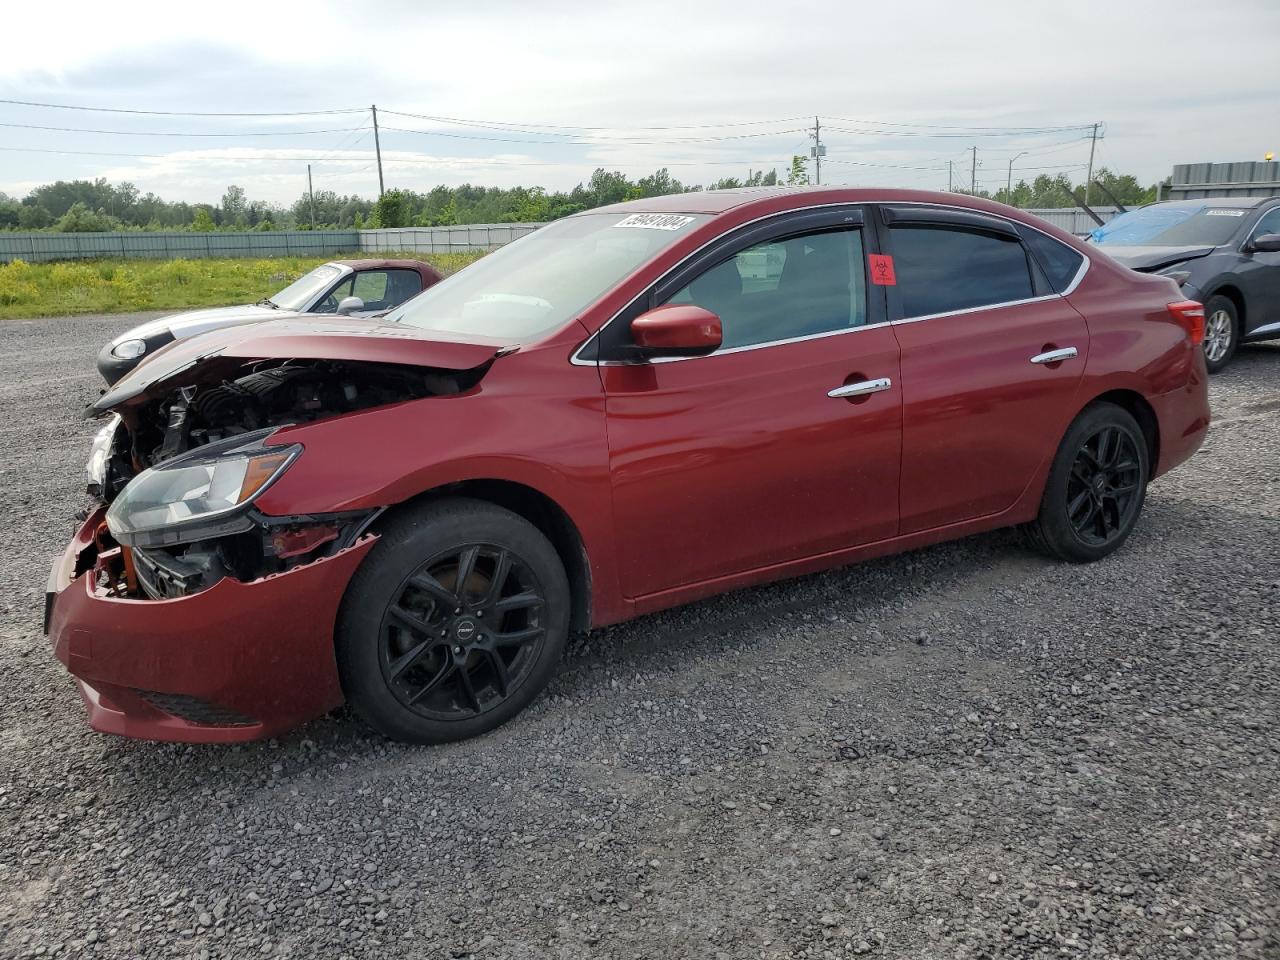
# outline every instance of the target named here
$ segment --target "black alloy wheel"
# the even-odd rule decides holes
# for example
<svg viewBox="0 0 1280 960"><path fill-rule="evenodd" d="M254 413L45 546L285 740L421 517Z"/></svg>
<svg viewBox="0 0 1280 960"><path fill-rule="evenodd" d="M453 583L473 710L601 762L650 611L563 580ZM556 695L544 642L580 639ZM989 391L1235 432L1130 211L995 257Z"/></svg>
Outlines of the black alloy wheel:
<svg viewBox="0 0 1280 960"><path fill-rule="evenodd" d="M339 614L335 649L343 691L358 714L388 737L415 743L437 743L480 735L506 722L530 703L551 679L567 639L571 593L563 565L549 538L524 518L492 503L458 497L430 501L401 509L376 531L379 537L348 586Z"/></svg>
<svg viewBox="0 0 1280 960"><path fill-rule="evenodd" d="M546 594L530 566L507 549L491 543L467 543L427 560L408 578L382 618L380 638L383 676L400 703L426 718L446 721L479 715L498 706L525 682L545 643L547 630L542 622Z"/></svg>
<svg viewBox="0 0 1280 960"><path fill-rule="evenodd" d="M1142 465L1134 438L1118 426L1109 424L1103 426L1081 444L1071 470L1067 485L1067 514L1073 529L1083 542L1095 546L1103 546L1132 524L1141 500Z"/></svg>
<svg viewBox="0 0 1280 960"><path fill-rule="evenodd" d="M1141 512L1150 473L1148 442L1133 415L1117 405L1101 402L1086 408L1068 428L1051 465L1038 516L1023 527L1033 547L1057 559L1078 563L1097 561L1118 549L1130 535Z"/></svg>

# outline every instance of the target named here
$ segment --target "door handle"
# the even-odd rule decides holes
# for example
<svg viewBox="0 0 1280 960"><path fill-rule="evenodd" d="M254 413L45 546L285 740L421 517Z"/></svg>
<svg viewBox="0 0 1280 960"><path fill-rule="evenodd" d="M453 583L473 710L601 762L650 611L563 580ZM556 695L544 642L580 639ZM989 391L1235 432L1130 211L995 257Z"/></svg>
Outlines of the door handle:
<svg viewBox="0 0 1280 960"><path fill-rule="evenodd" d="M1052 350L1038 354L1030 358L1030 362L1034 364L1047 364L1059 362L1068 359L1076 358L1078 355L1078 350L1074 347L1066 347L1064 348Z"/></svg>
<svg viewBox="0 0 1280 960"><path fill-rule="evenodd" d="M849 398L884 391L891 388L892 382L890 378L886 377L858 382L841 386L828 392L829 398Z"/></svg>

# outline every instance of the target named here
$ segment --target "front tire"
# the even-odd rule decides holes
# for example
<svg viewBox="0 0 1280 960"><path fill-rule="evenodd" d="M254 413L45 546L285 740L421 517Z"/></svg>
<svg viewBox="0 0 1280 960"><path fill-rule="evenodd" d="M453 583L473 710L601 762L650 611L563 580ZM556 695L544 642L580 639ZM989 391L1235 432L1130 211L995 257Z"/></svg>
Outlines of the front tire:
<svg viewBox="0 0 1280 960"><path fill-rule="evenodd" d="M413 743L439 743L476 736L500 726L528 705L550 681L569 635L570 590L564 568L552 544L537 528L516 514L486 502L459 498L428 502L404 514L389 526L350 582L339 615L335 650L343 692L358 714L387 737Z"/></svg>
<svg viewBox="0 0 1280 960"><path fill-rule="evenodd" d="M1208 373L1216 373L1223 369L1233 357L1239 342L1240 328L1235 304L1227 296L1215 295L1207 300L1204 306L1205 320L1205 337L1203 345Z"/></svg>
<svg viewBox="0 0 1280 960"><path fill-rule="evenodd" d="M1109 403L1098 403L1087 408L1069 427L1051 467L1039 514L1025 529L1033 546L1056 559L1077 563L1097 561L1118 549L1127 539L1140 516L1150 472L1147 442L1137 422L1125 409Z"/></svg>

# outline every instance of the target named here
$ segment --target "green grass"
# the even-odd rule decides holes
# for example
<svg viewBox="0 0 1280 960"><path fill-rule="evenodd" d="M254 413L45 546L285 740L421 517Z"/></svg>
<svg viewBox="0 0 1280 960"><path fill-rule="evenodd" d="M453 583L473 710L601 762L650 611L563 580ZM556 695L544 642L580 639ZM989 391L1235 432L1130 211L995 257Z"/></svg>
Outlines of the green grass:
<svg viewBox="0 0 1280 960"><path fill-rule="evenodd" d="M111 259L31 264L19 260L0 265L0 320L91 313L112 313L170 309L174 310L251 303L273 294L320 263L343 256L317 258L252 258L151 260ZM379 253L374 256L416 259L428 262L447 275L480 258L480 252L440 254Z"/></svg>

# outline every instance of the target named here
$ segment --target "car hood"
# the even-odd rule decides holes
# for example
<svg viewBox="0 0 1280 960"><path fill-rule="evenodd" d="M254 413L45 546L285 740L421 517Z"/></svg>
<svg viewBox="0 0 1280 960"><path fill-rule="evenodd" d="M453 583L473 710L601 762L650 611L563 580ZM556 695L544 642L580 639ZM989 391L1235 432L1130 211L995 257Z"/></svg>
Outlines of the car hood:
<svg viewBox="0 0 1280 960"><path fill-rule="evenodd" d="M252 305L231 306L191 311L163 316L136 326L118 336L112 341L112 345L131 339L146 339L166 331L171 332L175 339L182 339L230 323L256 321L280 317L282 312L273 307Z"/></svg>
<svg viewBox="0 0 1280 960"><path fill-rule="evenodd" d="M1096 245L1096 248L1130 269L1147 272L1177 263L1206 256L1214 251L1215 247L1202 245L1196 246Z"/></svg>
<svg viewBox="0 0 1280 960"><path fill-rule="evenodd" d="M301 314L281 319L225 326L171 343L143 361L108 390L86 410L86 417L95 417L112 410L135 406L156 395L204 380L218 378L252 361L271 359L339 360L418 366L452 370L469 370L491 361L497 354L512 352L506 341L429 332L401 324L345 318L322 318Z"/></svg>

